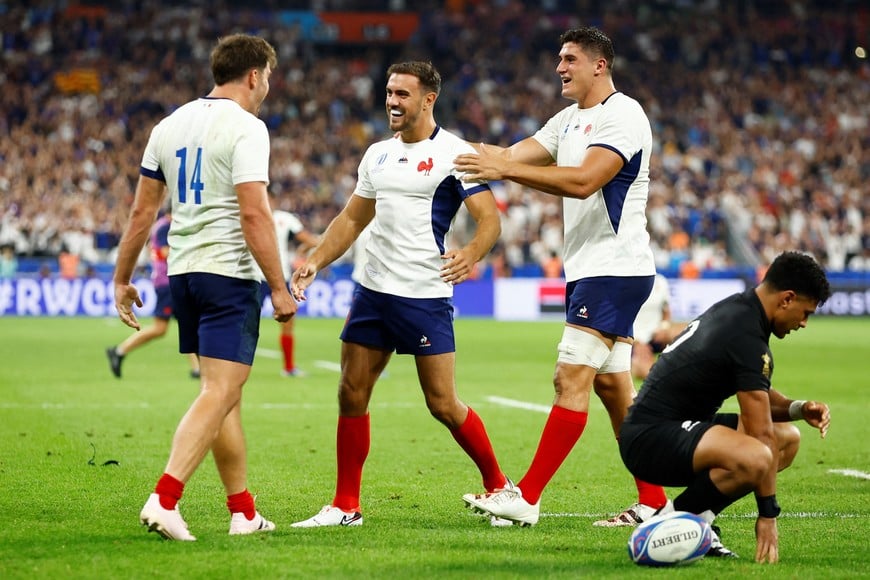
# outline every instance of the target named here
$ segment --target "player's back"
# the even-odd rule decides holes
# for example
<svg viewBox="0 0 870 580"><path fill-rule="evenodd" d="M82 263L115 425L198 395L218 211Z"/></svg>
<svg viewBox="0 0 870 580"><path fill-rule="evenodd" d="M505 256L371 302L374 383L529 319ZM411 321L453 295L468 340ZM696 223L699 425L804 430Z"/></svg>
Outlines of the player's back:
<svg viewBox="0 0 870 580"><path fill-rule="evenodd" d="M172 250L169 261L169 273L207 272L245 279L257 279L259 272L245 242L241 229L239 204L234 185L241 183L259 181L268 182L269 139L264 123L229 99L200 98L181 107L158 124L152 133L143 162L143 169L159 169L165 179L171 197L173 222L169 239Z"/></svg>
<svg viewBox="0 0 870 580"><path fill-rule="evenodd" d="M664 351L642 386L631 411L632 420L641 421L652 418L687 418L705 420L717 411L722 402L737 391L769 388L769 378L773 371L772 358L767 342L769 330L764 323L764 313L753 290L728 297L715 304L690 324Z"/></svg>

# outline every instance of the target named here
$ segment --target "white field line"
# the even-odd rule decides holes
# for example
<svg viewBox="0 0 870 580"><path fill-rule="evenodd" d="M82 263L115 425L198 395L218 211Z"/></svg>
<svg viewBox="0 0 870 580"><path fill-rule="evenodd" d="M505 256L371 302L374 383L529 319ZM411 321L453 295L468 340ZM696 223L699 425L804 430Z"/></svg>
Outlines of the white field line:
<svg viewBox="0 0 870 580"><path fill-rule="evenodd" d="M779 518L809 519L824 518L833 518L846 519L863 518L867 516L856 513L828 512L784 512L780 514ZM613 513L581 513L541 513L539 516L549 518L592 518L599 519L612 517ZM731 514L726 513L717 515L717 520L722 519L757 519L756 513L742 514ZM467 512L470 516L481 517L482 514Z"/></svg>
<svg viewBox="0 0 870 580"><path fill-rule="evenodd" d="M525 402L501 397L495 396L490 396L486 399L492 403L503 406L545 413L549 413L551 409L551 406Z"/></svg>
<svg viewBox="0 0 870 580"><path fill-rule="evenodd" d="M266 358L273 359L279 359L283 358L283 353L277 350L259 347L256 349L256 355ZM331 361L319 360L314 360L314 366L327 370L336 372L340 372L341 370L340 364Z"/></svg>
<svg viewBox="0 0 870 580"><path fill-rule="evenodd" d="M341 372L341 368L340 364L330 361L318 360L314 360L314 366L327 370L333 371L339 373Z"/></svg>
<svg viewBox="0 0 870 580"><path fill-rule="evenodd" d="M20 403L0 402L0 410L86 410L109 409L147 409L156 407L146 402L138 402L111 404L85 403L77 403L71 404L44 402L40 403ZM244 408L267 410L294 410L335 409L337 405L333 402L321 404L301 403L272 403L244 404ZM382 409L397 408L419 408L419 403L409 402L405 403L387 402L371 403L369 407Z"/></svg>
<svg viewBox="0 0 870 580"><path fill-rule="evenodd" d="M832 473L857 478L870 480L870 473L864 472L858 470L850 469L829 469L827 473Z"/></svg>
<svg viewBox="0 0 870 580"><path fill-rule="evenodd" d="M283 353L277 350L258 347L255 353L257 356L261 356L267 358L274 359L278 359L283 357Z"/></svg>
<svg viewBox="0 0 870 580"><path fill-rule="evenodd" d="M72 404L45 402L39 403L20 403L0 402L0 410L8 409L13 410L33 409L54 410L89 409L145 409L150 408L149 404L145 402L137 402L110 404L86 403L78 403Z"/></svg>

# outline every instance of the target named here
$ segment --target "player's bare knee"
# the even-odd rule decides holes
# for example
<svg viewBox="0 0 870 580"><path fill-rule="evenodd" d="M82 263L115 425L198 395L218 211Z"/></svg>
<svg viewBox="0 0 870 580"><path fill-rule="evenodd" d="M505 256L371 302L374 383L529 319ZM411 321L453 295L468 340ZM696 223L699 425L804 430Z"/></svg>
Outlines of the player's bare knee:
<svg viewBox="0 0 870 580"><path fill-rule="evenodd" d="M778 470L781 471L789 467L793 462L798 452L800 444L801 436L800 430L794 425L789 423L776 424L775 429L779 454Z"/></svg>
<svg viewBox="0 0 870 580"><path fill-rule="evenodd" d="M339 385L338 399L340 415L356 416L364 414L367 408L369 397L371 390L362 385L349 380L343 377Z"/></svg>
<svg viewBox="0 0 870 580"><path fill-rule="evenodd" d="M773 461L773 456L769 448L764 445L760 444L755 446L745 453L740 459L738 467L740 474L740 479L754 487L761 483L761 482L771 468Z"/></svg>
<svg viewBox="0 0 870 580"><path fill-rule="evenodd" d="M427 407L431 415L438 421L451 429L455 429L460 427L467 416L467 412L464 406L458 399L452 398L431 398L427 397L426 402Z"/></svg>
<svg viewBox="0 0 870 580"><path fill-rule="evenodd" d="M579 380L565 372L561 365L557 365L553 380L554 389L557 397L565 397L574 398L582 395L588 397L592 390L592 383L589 381Z"/></svg>

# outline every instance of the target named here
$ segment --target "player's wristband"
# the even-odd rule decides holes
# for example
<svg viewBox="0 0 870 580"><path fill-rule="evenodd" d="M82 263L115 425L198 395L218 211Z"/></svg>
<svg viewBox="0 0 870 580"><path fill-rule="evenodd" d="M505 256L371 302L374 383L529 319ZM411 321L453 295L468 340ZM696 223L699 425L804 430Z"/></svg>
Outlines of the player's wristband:
<svg viewBox="0 0 870 580"><path fill-rule="evenodd" d="M757 504L759 517L772 518L776 518L780 514L781 509L777 502L775 493L773 495L761 497L756 496L756 500Z"/></svg>
<svg viewBox="0 0 870 580"><path fill-rule="evenodd" d="M788 413L791 420L794 421L803 419L803 410L802 412L803 405L807 402L804 400L795 400L790 403L788 410Z"/></svg>

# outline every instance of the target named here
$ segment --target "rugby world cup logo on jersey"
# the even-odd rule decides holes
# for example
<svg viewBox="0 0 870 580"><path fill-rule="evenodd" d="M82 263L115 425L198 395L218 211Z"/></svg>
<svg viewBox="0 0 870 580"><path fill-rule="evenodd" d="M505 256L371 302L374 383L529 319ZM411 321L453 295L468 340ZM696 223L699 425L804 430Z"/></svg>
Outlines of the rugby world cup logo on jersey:
<svg viewBox="0 0 870 580"><path fill-rule="evenodd" d="M428 176L434 166L433 160L430 156L427 161L421 161L418 163L417 170L418 172L422 172L424 175Z"/></svg>
<svg viewBox="0 0 870 580"><path fill-rule="evenodd" d="M384 172L385 168L384 164L387 159L388 155L386 152L378 157L375 163L375 167L372 169L372 173L377 173Z"/></svg>

